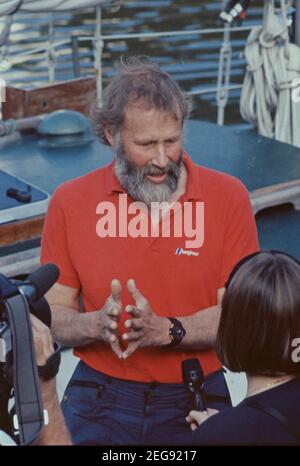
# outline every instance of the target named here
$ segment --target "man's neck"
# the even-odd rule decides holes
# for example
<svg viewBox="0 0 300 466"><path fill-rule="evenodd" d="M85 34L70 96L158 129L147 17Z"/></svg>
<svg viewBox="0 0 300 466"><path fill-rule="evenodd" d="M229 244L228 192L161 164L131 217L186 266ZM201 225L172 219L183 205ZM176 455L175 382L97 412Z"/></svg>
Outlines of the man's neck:
<svg viewBox="0 0 300 466"><path fill-rule="evenodd" d="M171 204L175 202L186 192L187 180L187 170L184 164L185 163L182 163L180 175L177 188L175 192L173 192L168 201Z"/></svg>

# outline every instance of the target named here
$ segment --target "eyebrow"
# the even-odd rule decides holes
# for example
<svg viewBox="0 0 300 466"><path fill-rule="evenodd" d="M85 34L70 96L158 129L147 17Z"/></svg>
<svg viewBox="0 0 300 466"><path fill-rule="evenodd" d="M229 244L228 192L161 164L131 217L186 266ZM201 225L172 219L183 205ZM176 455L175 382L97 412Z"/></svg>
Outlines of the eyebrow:
<svg viewBox="0 0 300 466"><path fill-rule="evenodd" d="M149 139L139 140L137 138L134 142L138 144L144 144L156 142L156 140L154 139Z"/></svg>
<svg viewBox="0 0 300 466"><path fill-rule="evenodd" d="M158 139L135 139L134 142L138 144L143 144L154 143L158 141ZM163 140L166 140L164 141L180 139L181 135L177 134L176 135L170 136Z"/></svg>

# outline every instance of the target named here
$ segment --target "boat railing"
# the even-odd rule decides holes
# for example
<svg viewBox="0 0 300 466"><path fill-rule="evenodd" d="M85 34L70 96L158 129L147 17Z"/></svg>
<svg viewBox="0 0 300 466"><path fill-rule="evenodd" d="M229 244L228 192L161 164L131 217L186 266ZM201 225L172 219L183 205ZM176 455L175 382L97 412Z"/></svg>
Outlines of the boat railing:
<svg viewBox="0 0 300 466"><path fill-rule="evenodd" d="M64 46L70 46L72 51L73 68L75 78L79 76L80 64L80 58L79 47L80 43L90 41L93 43L94 65L96 80L97 94L97 105L101 104L103 85L103 49L105 44L112 41L129 40L137 40L160 39L166 37L204 36L218 34L223 35L219 58L219 64L217 86L209 86L188 91L187 94L194 96L199 96L209 94L215 94L218 108L218 115L217 122L222 125L224 121L225 108L229 99L229 93L234 90L241 90L242 84L230 84L231 59L232 51L230 40L231 34L250 31L255 25L236 26L232 27L228 26L223 27L188 30L176 30L156 32L147 32L112 34L107 35L102 33L102 8L96 7L96 14L95 33L92 35L83 34L73 35L64 40L55 41L54 24L54 14L49 14L49 33L47 43L44 45L17 53L10 57L7 63L9 67L16 64L25 63L31 60L33 55L39 53L45 54L47 65L48 81L50 85L56 82L56 67L57 49Z"/></svg>

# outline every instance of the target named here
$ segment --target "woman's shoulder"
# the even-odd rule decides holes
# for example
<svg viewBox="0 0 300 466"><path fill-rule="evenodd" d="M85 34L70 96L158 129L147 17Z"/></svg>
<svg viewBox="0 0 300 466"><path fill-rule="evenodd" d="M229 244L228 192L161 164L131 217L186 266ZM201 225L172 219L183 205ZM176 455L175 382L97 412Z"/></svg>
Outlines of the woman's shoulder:
<svg viewBox="0 0 300 466"><path fill-rule="evenodd" d="M291 444L298 443L298 441L289 431L284 424L280 422L268 413L260 409L257 403L274 408L298 430L300 431L300 407L298 401L299 397L300 377L274 388L251 397L235 407L226 409L216 415L212 416L199 427L193 434L194 444ZM255 403L251 403L254 399Z"/></svg>
<svg viewBox="0 0 300 466"><path fill-rule="evenodd" d="M249 443L256 443L258 434L257 429L260 416L260 412L249 407L241 405L236 407L226 409L211 417L200 426L193 434L194 444L226 444Z"/></svg>

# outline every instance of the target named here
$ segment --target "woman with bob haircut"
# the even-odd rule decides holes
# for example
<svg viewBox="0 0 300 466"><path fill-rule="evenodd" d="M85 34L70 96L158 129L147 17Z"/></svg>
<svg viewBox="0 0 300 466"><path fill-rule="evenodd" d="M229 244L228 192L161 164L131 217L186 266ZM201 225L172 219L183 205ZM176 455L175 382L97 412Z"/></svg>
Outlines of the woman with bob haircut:
<svg viewBox="0 0 300 466"><path fill-rule="evenodd" d="M229 408L219 413L213 410L201 412L191 411L186 420L192 424L194 444L300 444L300 262L291 256L279 251L261 251L245 257L234 267L225 286L216 346L217 355L224 366L234 372L246 372L248 383L247 398L234 408Z"/></svg>

